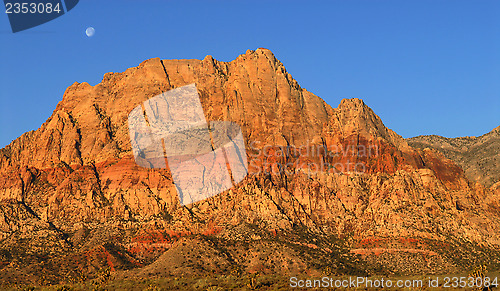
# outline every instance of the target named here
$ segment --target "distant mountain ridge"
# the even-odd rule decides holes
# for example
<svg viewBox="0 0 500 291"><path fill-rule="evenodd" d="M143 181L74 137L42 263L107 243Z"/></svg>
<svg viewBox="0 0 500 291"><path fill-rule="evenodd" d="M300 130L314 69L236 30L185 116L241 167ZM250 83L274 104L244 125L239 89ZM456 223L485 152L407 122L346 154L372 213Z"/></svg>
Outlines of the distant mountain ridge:
<svg viewBox="0 0 500 291"><path fill-rule="evenodd" d="M434 135L429 135L419 136L407 139L408 143L415 148L432 148L442 153L448 158L454 161L464 169L466 175L471 181L475 181L480 183L487 187L494 185L500 181L500 126L490 132L478 137L466 137L450 138Z"/></svg>

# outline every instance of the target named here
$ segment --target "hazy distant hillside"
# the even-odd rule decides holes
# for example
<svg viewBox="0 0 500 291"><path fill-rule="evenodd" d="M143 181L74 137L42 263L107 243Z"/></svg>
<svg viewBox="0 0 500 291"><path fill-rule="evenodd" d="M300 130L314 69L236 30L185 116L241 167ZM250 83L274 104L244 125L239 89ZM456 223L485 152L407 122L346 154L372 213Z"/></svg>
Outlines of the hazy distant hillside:
<svg viewBox="0 0 500 291"><path fill-rule="evenodd" d="M470 180L479 182L488 187L500 181L500 126L490 132L479 137L470 137L448 138L434 135L424 136L418 136L407 140L411 146L419 148L425 148L427 147L435 149L443 153L448 158L459 164L464 170L467 176Z"/></svg>

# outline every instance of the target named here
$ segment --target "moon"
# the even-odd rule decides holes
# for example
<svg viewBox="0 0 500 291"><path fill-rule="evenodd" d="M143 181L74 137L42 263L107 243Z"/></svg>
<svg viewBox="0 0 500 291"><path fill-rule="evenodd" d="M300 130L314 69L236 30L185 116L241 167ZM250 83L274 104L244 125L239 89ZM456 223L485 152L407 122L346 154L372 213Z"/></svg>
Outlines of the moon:
<svg viewBox="0 0 500 291"><path fill-rule="evenodd" d="M92 27L88 27L85 32L88 37L92 37L95 33L95 29Z"/></svg>

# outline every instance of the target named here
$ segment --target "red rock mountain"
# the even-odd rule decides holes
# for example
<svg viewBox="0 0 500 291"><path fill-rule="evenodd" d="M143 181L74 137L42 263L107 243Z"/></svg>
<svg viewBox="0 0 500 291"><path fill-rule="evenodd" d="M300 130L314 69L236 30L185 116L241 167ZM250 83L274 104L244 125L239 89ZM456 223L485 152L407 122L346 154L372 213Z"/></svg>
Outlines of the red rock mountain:
<svg viewBox="0 0 500 291"><path fill-rule="evenodd" d="M209 56L202 60L169 60L151 59L121 73L107 73L100 84L76 83L69 87L50 118L36 131L27 132L0 151L0 264L3 282L39 284L90 279L96 276L96 271L108 266L115 278L189 275L275 273L285 276L306 272L320 274L328 270L336 274L408 274L464 271L471 266L487 261L497 268L500 227L499 193L468 181L461 167L434 149L414 149L403 138L384 126L380 118L360 99L344 99L336 109L298 84L268 49L248 50L231 62L220 62ZM137 166L132 155L127 123L127 116L133 108L157 94L192 83L196 84L207 120L229 120L241 125L247 145L251 174L236 187L219 195L186 207L180 206L169 169L145 169Z"/></svg>

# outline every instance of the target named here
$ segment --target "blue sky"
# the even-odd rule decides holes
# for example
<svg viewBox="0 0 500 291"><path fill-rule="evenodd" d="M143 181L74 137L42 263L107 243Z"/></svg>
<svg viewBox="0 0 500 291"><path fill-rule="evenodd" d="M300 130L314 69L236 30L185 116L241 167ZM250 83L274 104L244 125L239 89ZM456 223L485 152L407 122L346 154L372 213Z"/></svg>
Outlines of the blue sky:
<svg viewBox="0 0 500 291"><path fill-rule="evenodd" d="M321 97L335 108L343 98L360 97L379 115L387 126L406 138L427 133L451 137L481 135L500 125L500 1L425 0L389 1L379 0L305 1L184 1L82 0L72 11L50 22L26 31L12 34L6 14L0 15L0 101L0 148L27 131L37 129L52 113L67 87L76 81L97 84L105 72L120 72L149 58L176 59L202 59L209 54L218 60L230 61L247 50L262 47L271 49L301 86ZM85 35L85 28L93 26L97 32L91 39Z"/></svg>

